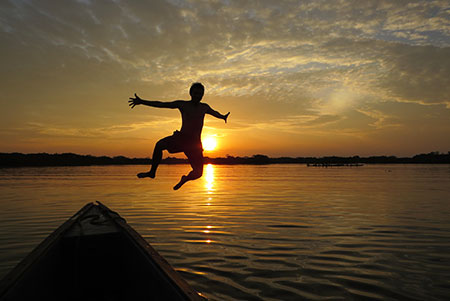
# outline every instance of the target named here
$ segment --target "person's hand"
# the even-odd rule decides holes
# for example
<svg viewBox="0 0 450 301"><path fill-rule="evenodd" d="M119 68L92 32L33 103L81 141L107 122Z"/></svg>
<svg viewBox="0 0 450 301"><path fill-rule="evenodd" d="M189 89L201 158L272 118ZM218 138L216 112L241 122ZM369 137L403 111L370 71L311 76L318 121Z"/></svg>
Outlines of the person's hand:
<svg viewBox="0 0 450 301"><path fill-rule="evenodd" d="M128 101L129 103L129 107L130 105L132 109L133 108L137 105L142 104L142 100L135 92L134 96L135 96L134 98L130 97L130 100Z"/></svg>
<svg viewBox="0 0 450 301"><path fill-rule="evenodd" d="M227 123L227 119L230 114L230 112L228 112L225 116L224 114L224 119L225 123Z"/></svg>

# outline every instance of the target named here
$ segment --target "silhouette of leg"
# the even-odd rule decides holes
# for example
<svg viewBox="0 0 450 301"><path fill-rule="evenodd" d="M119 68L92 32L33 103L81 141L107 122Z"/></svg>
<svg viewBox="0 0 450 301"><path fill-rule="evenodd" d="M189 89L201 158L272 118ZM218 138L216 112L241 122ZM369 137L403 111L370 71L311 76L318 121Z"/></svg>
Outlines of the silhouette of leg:
<svg viewBox="0 0 450 301"><path fill-rule="evenodd" d="M151 168L149 172L144 172L136 174L138 178L144 178L146 177L155 178L157 168L160 163L162 158L162 154L163 150L167 149L169 140L172 137L167 137L158 141L155 146L152 158L152 164Z"/></svg>
<svg viewBox="0 0 450 301"><path fill-rule="evenodd" d="M173 190L177 190L188 181L188 176L185 176L183 175L180 180L173 188Z"/></svg>
<svg viewBox="0 0 450 301"><path fill-rule="evenodd" d="M194 150L196 151L185 152L186 156L187 156L192 168L192 171L186 176L183 175L180 180L172 189L177 190L187 182L193 180L197 179L201 177L203 173L203 158L202 151L200 150Z"/></svg>
<svg viewBox="0 0 450 301"><path fill-rule="evenodd" d="M151 178L154 178L156 174L156 171L162 159L162 154L163 150L167 148L163 138L161 140L156 143L152 157L152 164L151 169L149 173Z"/></svg>

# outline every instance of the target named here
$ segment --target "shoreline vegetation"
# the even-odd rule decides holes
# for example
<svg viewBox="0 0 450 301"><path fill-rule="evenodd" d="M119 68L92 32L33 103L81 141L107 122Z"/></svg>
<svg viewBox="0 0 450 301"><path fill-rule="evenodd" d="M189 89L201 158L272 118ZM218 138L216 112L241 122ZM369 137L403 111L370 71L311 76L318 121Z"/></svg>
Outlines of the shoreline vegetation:
<svg viewBox="0 0 450 301"><path fill-rule="evenodd" d="M205 163L228 165L245 164L254 164L258 165L273 164L305 164L309 166L360 166L364 164L450 164L450 151L447 153L432 152L425 154L419 154L412 157L380 156L361 157L357 156L347 157L330 156L324 157L279 157L273 158L260 154L249 157L236 157L232 156L213 158L205 157ZM53 154L43 153L34 153L30 154L16 153L0 153L0 167L17 167L72 166L109 165L147 165L151 164L151 159L147 158L129 158L122 156L111 157L105 156L80 155L72 153L57 153ZM168 157L162 160L161 164L188 164L187 159Z"/></svg>

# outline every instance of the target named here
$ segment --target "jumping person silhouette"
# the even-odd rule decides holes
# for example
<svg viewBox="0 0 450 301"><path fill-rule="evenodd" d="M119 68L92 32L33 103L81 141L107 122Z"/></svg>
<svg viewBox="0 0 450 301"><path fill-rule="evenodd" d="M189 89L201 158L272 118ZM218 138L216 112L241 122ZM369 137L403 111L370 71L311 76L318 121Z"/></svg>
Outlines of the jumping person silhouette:
<svg viewBox="0 0 450 301"><path fill-rule="evenodd" d="M172 136L165 137L157 142L154 149L151 168L149 172L143 172L136 175L140 178L149 177L154 179L157 168L161 161L162 157L162 151L166 150L170 153L184 152L188 159L192 169L188 175L183 175L180 180L173 188L175 191L188 181L197 179L201 177L203 173L203 150L201 140L201 134L204 122L204 118L205 114L209 114L226 122L230 112L228 112L225 116L214 110L207 103L200 103L204 94L204 86L200 83L193 83L189 92L191 97L191 101L177 100L170 102L152 101L144 100L135 94L134 97L130 97L129 104L133 109L136 105L145 105L160 108L180 109L182 120L182 126L180 131L175 131Z"/></svg>

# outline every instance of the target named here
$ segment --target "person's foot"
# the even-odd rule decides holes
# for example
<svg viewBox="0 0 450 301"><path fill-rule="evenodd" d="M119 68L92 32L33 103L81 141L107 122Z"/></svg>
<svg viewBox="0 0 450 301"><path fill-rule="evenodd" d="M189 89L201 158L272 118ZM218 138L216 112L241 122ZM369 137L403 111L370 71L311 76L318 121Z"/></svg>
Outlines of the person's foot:
<svg viewBox="0 0 450 301"><path fill-rule="evenodd" d="M140 178L150 177L151 178L155 178L155 173L152 173L151 171L149 172L142 172L137 174L137 177Z"/></svg>
<svg viewBox="0 0 450 301"><path fill-rule="evenodd" d="M181 186L187 182L187 176L185 176L183 175L180 180L178 184L176 184L173 188L173 190L178 190Z"/></svg>

